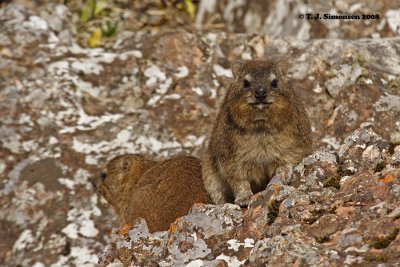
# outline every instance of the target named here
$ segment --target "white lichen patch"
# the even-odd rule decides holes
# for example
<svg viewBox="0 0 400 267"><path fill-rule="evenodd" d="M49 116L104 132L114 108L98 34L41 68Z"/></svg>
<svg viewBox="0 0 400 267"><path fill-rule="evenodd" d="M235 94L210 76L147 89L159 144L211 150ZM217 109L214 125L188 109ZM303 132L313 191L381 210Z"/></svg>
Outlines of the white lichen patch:
<svg viewBox="0 0 400 267"><path fill-rule="evenodd" d="M101 87L96 87L91 84L93 83L87 82L76 76L72 76L68 79L73 83L71 84L75 85L76 91L71 99L75 100L74 101L75 106L80 107L78 108L82 109L81 104L77 99L81 99L84 93L86 93L94 97L99 97L100 93Z"/></svg>
<svg viewBox="0 0 400 267"><path fill-rule="evenodd" d="M49 147L51 148L45 147L38 147L38 149L34 151L36 152L35 155L32 155L32 160L37 161L41 159L48 158L60 158L61 156L61 148L59 147Z"/></svg>
<svg viewBox="0 0 400 267"><path fill-rule="evenodd" d="M136 151L138 146L134 143L134 139L138 137L133 136L131 130L124 129L119 132L114 140L110 141L102 141L98 143L89 143L83 142L74 137L73 142L72 148L77 152L85 154L92 154L91 159L93 161L98 160L98 157L101 156L101 153L107 153L116 149L123 149L126 151Z"/></svg>
<svg viewBox="0 0 400 267"><path fill-rule="evenodd" d="M70 222L67 226L62 229L62 233L63 233L72 239L77 239L80 235L86 237L92 238L98 235L99 231L95 226L91 216L100 216L102 211L97 207L98 199L97 195L93 195L90 199L90 204L86 207L76 207L69 210L67 217L67 221Z"/></svg>
<svg viewBox="0 0 400 267"><path fill-rule="evenodd" d="M62 230L62 234L63 233L68 237L72 239L77 239L79 236L79 234L85 237L96 237L99 232L99 230L94 226L94 222L90 219L83 219L78 222L74 222L69 224L65 227Z"/></svg>
<svg viewBox="0 0 400 267"><path fill-rule="evenodd" d="M373 84L373 80L368 78L369 79L365 79L364 83L368 85L372 85Z"/></svg>
<svg viewBox="0 0 400 267"><path fill-rule="evenodd" d="M21 137L14 129L1 127L0 130L0 135L1 141L0 146L9 150L13 153L18 154L23 151L21 151Z"/></svg>
<svg viewBox="0 0 400 267"><path fill-rule="evenodd" d="M204 264L202 260L201 259L197 259L197 260L190 261L189 263L184 266L186 267L200 267L204 266Z"/></svg>
<svg viewBox="0 0 400 267"><path fill-rule="evenodd" d="M183 97L179 94L175 93L167 95L166 94L163 98L163 100L171 99L172 100L177 100L182 98Z"/></svg>
<svg viewBox="0 0 400 267"><path fill-rule="evenodd" d="M89 182L90 173L86 170L81 168L76 171L73 179L63 177L59 178L58 179L59 183L65 186L69 189L71 189L70 193L73 194L75 193L74 189L75 190L77 186L82 185L84 186L86 190L90 190L91 186ZM97 199L96 202L97 204Z"/></svg>
<svg viewBox="0 0 400 267"><path fill-rule="evenodd" d="M85 158L85 163L89 165L96 165L96 167L99 163L98 159L93 155L86 155Z"/></svg>
<svg viewBox="0 0 400 267"><path fill-rule="evenodd" d="M92 60L96 60L96 62L109 64L113 62L118 56L118 54L109 52L105 52L104 49L100 48L83 48L76 44L73 44L67 48L67 51L64 50L64 54L68 51L73 54L78 55L86 55L88 59ZM69 59L74 60L74 57Z"/></svg>
<svg viewBox="0 0 400 267"><path fill-rule="evenodd" d="M34 198L34 194L38 195L44 192L36 192L36 190L24 190L23 192L19 192L16 200L14 201L12 206L13 210L8 212L6 219L12 222L17 225L22 226L26 226L27 222L31 224L37 223L39 221L45 216L44 211L40 210L34 213L29 211L37 207L35 206L40 204L40 202L47 202L45 201L38 201ZM30 203L24 203L28 201Z"/></svg>
<svg viewBox="0 0 400 267"><path fill-rule="evenodd" d="M33 151L38 149L39 145L35 140L30 140L22 142L22 149L26 152L28 152Z"/></svg>
<svg viewBox="0 0 400 267"><path fill-rule="evenodd" d="M3 173L5 170L7 166L5 162L2 160L0 160L0 174L4 174Z"/></svg>
<svg viewBox="0 0 400 267"><path fill-rule="evenodd" d="M55 145L59 143L58 139L56 137L52 136L50 136L48 140L48 144L51 145Z"/></svg>
<svg viewBox="0 0 400 267"><path fill-rule="evenodd" d="M77 130L82 131L90 131L95 129L103 124L107 122L115 122L124 116L121 114L107 114L100 116L91 116L86 114L83 110L79 110L77 113L72 110L61 111L61 112L57 113L56 118L56 123L60 128L59 133L62 134L69 133L73 133L77 131ZM73 118L77 116L76 126L66 126L65 123L69 118Z"/></svg>
<svg viewBox="0 0 400 267"><path fill-rule="evenodd" d="M71 69L79 73L83 73L87 75L93 74L95 75L99 75L103 70L104 69L102 65L98 64L97 62L86 60L78 60L80 61L76 61L72 62L71 67Z"/></svg>
<svg viewBox="0 0 400 267"><path fill-rule="evenodd" d="M313 88L313 92L318 93L318 94L322 92L323 90L319 83L317 83L317 85Z"/></svg>
<svg viewBox="0 0 400 267"><path fill-rule="evenodd" d="M22 24L24 28L25 27L31 30L36 31L47 31L49 27L48 26L47 22L43 19L37 16L30 16L28 21L24 21Z"/></svg>
<svg viewBox="0 0 400 267"><path fill-rule="evenodd" d="M389 26L394 33L400 34L400 9L396 9L398 10L388 10L386 13L387 22Z"/></svg>
<svg viewBox="0 0 400 267"><path fill-rule="evenodd" d="M69 189L73 190L75 185L75 182L73 180L66 178L58 178L59 183L63 185Z"/></svg>
<svg viewBox="0 0 400 267"><path fill-rule="evenodd" d="M5 185L3 190L0 190L0 195L4 194L6 195L10 193L14 188L19 179L21 171L27 166L30 164L31 164L31 160L28 158L18 163L14 166L13 170L10 171L8 175L9 180Z"/></svg>
<svg viewBox="0 0 400 267"><path fill-rule="evenodd" d="M206 17L209 13L214 13L217 1L218 0L203 0L205 1L200 1L198 5L198 9L195 24L198 29L202 29L201 28ZM214 33L204 33L207 38L211 43L215 43L216 39L216 34Z"/></svg>
<svg viewBox="0 0 400 267"><path fill-rule="evenodd" d="M78 237L78 225L74 223L71 223L69 224L60 231L65 234L68 238L75 239L79 238Z"/></svg>
<svg viewBox="0 0 400 267"><path fill-rule="evenodd" d="M164 150L177 149L178 147L178 149L182 148L181 144L180 143L176 141L162 142L157 139L153 137L141 136L140 136L135 140L135 144L138 151L142 152L149 151L156 152L160 152Z"/></svg>
<svg viewBox="0 0 400 267"><path fill-rule="evenodd" d="M357 265L362 263L364 261L363 257L359 256L349 255L347 255L345 260L344 262L345 266Z"/></svg>
<svg viewBox="0 0 400 267"><path fill-rule="evenodd" d="M155 105L161 98L161 96L160 95L156 95L152 97L151 97L147 103L147 105L151 107L154 106L155 106Z"/></svg>
<svg viewBox="0 0 400 267"><path fill-rule="evenodd" d="M22 114L21 114L19 118L18 123L21 125L30 126L28 127L33 127L34 125L33 121L31 120L31 116L28 114L24 114L26 113Z"/></svg>
<svg viewBox="0 0 400 267"><path fill-rule="evenodd" d="M188 76L189 72L188 68L186 66L182 66L177 68L177 74L176 72L174 76L178 78L183 78Z"/></svg>
<svg viewBox="0 0 400 267"><path fill-rule="evenodd" d="M385 95L380 97L380 98L375 104L374 102L374 107L378 112L387 111L400 111L400 97L396 95L387 94Z"/></svg>
<svg viewBox="0 0 400 267"><path fill-rule="evenodd" d="M167 93L167 92L170 87L172 83L172 79L170 78L168 78L165 82L160 84L159 86L156 90L157 93L162 95L166 93Z"/></svg>
<svg viewBox="0 0 400 267"><path fill-rule="evenodd" d="M234 239L228 240L227 242L229 245L229 249L234 249L232 250L238 251L239 247L242 246L246 248L250 248L254 247L254 240L249 238L246 238L244 241L244 243L238 242L238 240Z"/></svg>
<svg viewBox="0 0 400 267"><path fill-rule="evenodd" d="M322 142L327 144L336 150L340 148L340 141L335 137L330 137L328 136L324 138L323 137Z"/></svg>
<svg viewBox="0 0 400 267"><path fill-rule="evenodd" d="M158 66L154 65L149 66L144 72L144 76L148 78L147 82L146 80L146 84L149 88L150 87L154 86L157 82L162 82L166 80L166 74L160 70Z"/></svg>
<svg viewBox="0 0 400 267"><path fill-rule="evenodd" d="M53 73L58 76L62 76L68 74L69 72L69 62L64 60L65 61L57 61L49 64L47 68L50 73Z"/></svg>
<svg viewBox="0 0 400 267"><path fill-rule="evenodd" d="M335 77L326 81L325 85L330 94L331 94L334 98L342 88L350 85L354 84L357 79L362 73L362 69L359 64L352 65L344 64L340 66L338 70L334 72L335 76Z"/></svg>
<svg viewBox="0 0 400 267"><path fill-rule="evenodd" d="M372 161L376 159L380 156L380 152L378 147L374 145L370 145L363 151L362 156L362 157L371 161Z"/></svg>
<svg viewBox="0 0 400 267"><path fill-rule="evenodd" d="M215 99L217 97L217 93L216 89L210 89L210 97L211 99Z"/></svg>
<svg viewBox="0 0 400 267"><path fill-rule="evenodd" d="M98 257L96 254L96 252L86 247L71 247L70 257L74 258L74 262L76 265L74 266L83 266L87 267L92 266L96 266L98 262Z"/></svg>
<svg viewBox="0 0 400 267"><path fill-rule="evenodd" d="M193 135L187 135L183 144L184 147L200 147L204 142L206 138L206 136L205 135L198 137L197 137Z"/></svg>
<svg viewBox="0 0 400 267"><path fill-rule="evenodd" d="M106 266L107 267L123 267L123 264L117 259L116 259L111 263Z"/></svg>
<svg viewBox="0 0 400 267"><path fill-rule="evenodd" d="M88 237L95 237L99 232L99 231L95 226L93 220L83 220L80 227L79 231L83 236Z"/></svg>
<svg viewBox="0 0 400 267"><path fill-rule="evenodd" d="M193 242L194 247L193 248L188 250L187 253L189 255L190 259L203 258L205 258L210 252L211 254L211 249L209 248L208 247L206 243L203 239L198 239Z"/></svg>
<svg viewBox="0 0 400 267"><path fill-rule="evenodd" d="M197 95L202 96L204 95L204 93L202 89L198 87L194 87L196 88L192 88L192 91L196 93Z"/></svg>
<svg viewBox="0 0 400 267"><path fill-rule="evenodd" d="M343 176L342 178L341 176L340 183L339 181L340 186L343 186L347 181L351 179L351 176Z"/></svg>
<svg viewBox="0 0 400 267"><path fill-rule="evenodd" d="M148 101L147 104L149 106L154 106L157 102L161 100L162 96L166 94L171 86L172 82L172 79L167 77L165 73L161 71L159 67L155 65L151 65L151 66L147 68L144 72L144 76L148 78L147 82L146 80L146 85L151 88L157 85L156 92L157 94L152 96Z"/></svg>
<svg viewBox="0 0 400 267"><path fill-rule="evenodd" d="M27 229L23 231L15 242L13 247L13 251L16 252L16 251L25 249L28 246L33 243L35 239L34 238L30 229Z"/></svg>
<svg viewBox="0 0 400 267"><path fill-rule="evenodd" d="M237 267L242 266L245 262L246 260L239 261L236 256L232 256L232 257L221 254L215 259L219 259L225 261L227 263L228 267Z"/></svg>
<svg viewBox="0 0 400 267"><path fill-rule="evenodd" d="M137 50L131 50L133 51L129 51L121 53L120 53L118 57L119 59L124 61L130 58L130 57L141 58L143 57L143 55L141 51Z"/></svg>
<svg viewBox="0 0 400 267"><path fill-rule="evenodd" d="M230 78L234 77L233 76L232 71L230 69L226 69L221 66L217 64L214 64L213 67L214 73L218 76L222 76Z"/></svg>
<svg viewBox="0 0 400 267"><path fill-rule="evenodd" d="M76 172L74 176L74 181L76 185L86 185L90 184L88 182L90 175L90 174L87 170L80 168L76 171ZM90 189L88 188L87 188L85 189Z"/></svg>

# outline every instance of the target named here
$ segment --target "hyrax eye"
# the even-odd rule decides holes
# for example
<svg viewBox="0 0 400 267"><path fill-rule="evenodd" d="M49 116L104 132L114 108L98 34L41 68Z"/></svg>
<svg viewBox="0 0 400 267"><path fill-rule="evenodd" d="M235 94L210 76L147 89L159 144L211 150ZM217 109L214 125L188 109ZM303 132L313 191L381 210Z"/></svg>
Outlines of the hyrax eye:
<svg viewBox="0 0 400 267"><path fill-rule="evenodd" d="M249 88L250 86L250 81L249 81L245 79L244 79L243 83L243 87L245 88Z"/></svg>
<svg viewBox="0 0 400 267"><path fill-rule="evenodd" d="M277 88L278 86L278 84L277 79L273 79L271 82L271 87L273 88Z"/></svg>

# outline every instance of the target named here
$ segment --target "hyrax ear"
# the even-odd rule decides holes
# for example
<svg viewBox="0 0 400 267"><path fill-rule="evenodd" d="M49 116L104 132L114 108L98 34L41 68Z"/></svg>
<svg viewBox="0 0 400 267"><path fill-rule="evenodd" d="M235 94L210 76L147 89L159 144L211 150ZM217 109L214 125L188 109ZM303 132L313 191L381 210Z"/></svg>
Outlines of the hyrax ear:
<svg viewBox="0 0 400 267"><path fill-rule="evenodd" d="M288 69L288 64L287 60L282 58L279 58L275 60L275 65L278 73L282 76L286 76Z"/></svg>
<svg viewBox="0 0 400 267"><path fill-rule="evenodd" d="M243 61L237 61L233 63L232 66L232 72L234 77L237 77L239 74L240 70L242 67L244 63Z"/></svg>

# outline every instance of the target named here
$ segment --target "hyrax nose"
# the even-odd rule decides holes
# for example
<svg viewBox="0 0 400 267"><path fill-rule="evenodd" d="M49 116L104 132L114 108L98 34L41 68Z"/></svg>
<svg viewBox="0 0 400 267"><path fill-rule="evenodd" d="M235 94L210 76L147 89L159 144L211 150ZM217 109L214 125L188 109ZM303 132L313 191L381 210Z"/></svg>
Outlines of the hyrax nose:
<svg viewBox="0 0 400 267"><path fill-rule="evenodd" d="M267 94L267 92L265 88L263 87L258 87L255 92L255 98L258 99L262 100L266 98Z"/></svg>

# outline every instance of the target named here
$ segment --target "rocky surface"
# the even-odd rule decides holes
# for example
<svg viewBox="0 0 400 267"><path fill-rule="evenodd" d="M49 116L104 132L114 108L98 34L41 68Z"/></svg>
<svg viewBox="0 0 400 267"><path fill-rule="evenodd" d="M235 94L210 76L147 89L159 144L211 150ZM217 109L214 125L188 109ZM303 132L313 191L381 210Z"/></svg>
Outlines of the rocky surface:
<svg viewBox="0 0 400 267"><path fill-rule="evenodd" d="M290 184L273 183L268 190L255 195L249 209L241 210L239 206L231 204L219 206L201 204L194 206L188 215L177 219L168 232L149 233L145 221L139 221L132 229L126 228L114 229L111 236L112 242L101 259L102 266L129 266L130 262L140 266L183 266L287 266L291 265L300 266L308 265L317 266L370 266L382 263L386 266L398 266L400 259L400 197L400 145L392 145L380 136L373 132L369 123L365 123L344 140L339 149L318 151L303 160L293 171ZM294 188L295 181L301 185Z"/></svg>
<svg viewBox="0 0 400 267"><path fill-rule="evenodd" d="M80 46L71 23L71 11L65 6L52 4L35 9L9 3L0 9L0 159L0 239L0 264L7 266L94 266L107 243L111 244L101 258L102 264L137 261L150 265L162 261L165 267L171 264L212 265L224 262L230 266L291 262L300 265L326 262L330 264L347 265L384 263L395 266L399 255L399 164L400 114L400 38L345 40L336 39L304 40L257 35L220 32L208 33L190 33L183 30L149 35L142 32L121 31L107 48L88 48ZM230 63L237 59L246 59L278 55L290 59L290 75L295 88L300 91L312 120L316 153L306 159L293 172L290 185L280 184L254 198L254 203L247 211L230 204L223 206L197 205L188 216L176 221L168 232L149 234L143 222L132 228L114 229L110 237L110 228L118 226L115 216L105 202L96 195L88 180L112 157L126 153L145 153L160 158L185 152L199 156L220 102L231 79ZM271 195L275 201L267 202Z"/></svg>
<svg viewBox="0 0 400 267"><path fill-rule="evenodd" d="M316 38L342 38L346 39L392 37L398 35L400 31L400 11L398 3L390 0L379 1L369 0L360 1L356 0L315 0L311 1L303 0L283 0L261 1L232 1L202 0L199 5L196 20L196 27L202 29L221 29L233 32L243 32L264 34L275 37L284 36L291 36L298 39L305 40ZM338 15L359 16L351 19L334 19Z"/></svg>

